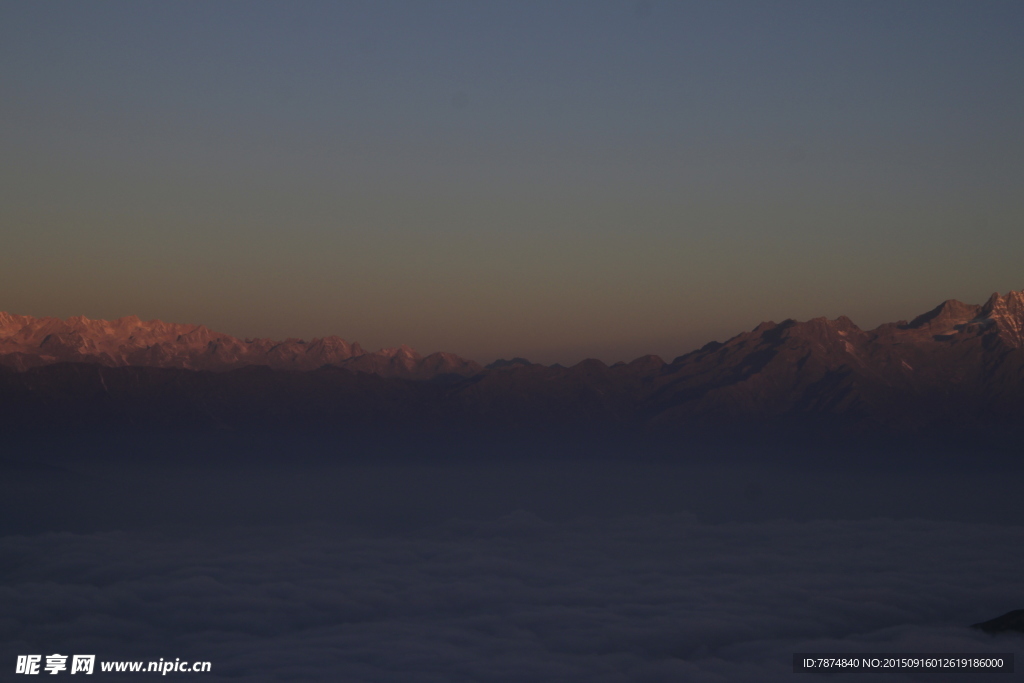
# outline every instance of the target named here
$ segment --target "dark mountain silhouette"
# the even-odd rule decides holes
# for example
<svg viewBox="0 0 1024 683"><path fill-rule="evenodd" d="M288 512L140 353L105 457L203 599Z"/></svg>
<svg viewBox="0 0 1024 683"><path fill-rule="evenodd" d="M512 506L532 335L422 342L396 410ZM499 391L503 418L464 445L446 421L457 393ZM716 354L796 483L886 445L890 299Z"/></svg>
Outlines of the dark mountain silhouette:
<svg viewBox="0 0 1024 683"><path fill-rule="evenodd" d="M591 433L621 431L681 435L733 435L839 439L883 435L926 435L929 439L1013 443L1024 421L1024 292L994 295L982 306L949 300L916 318L862 330L847 318L766 322L723 343L714 342L667 363L654 355L610 366L592 358L570 367L536 365L519 358L482 366L450 354L420 355L406 347L369 353L337 337L304 341L239 340L201 327L125 318L110 322L73 318L66 321L0 314L0 420L11 428L87 427L91 425L183 426L233 429L248 425L342 429L512 430L584 429Z"/></svg>
<svg viewBox="0 0 1024 683"><path fill-rule="evenodd" d="M994 634L1010 632L1017 632L1024 633L1024 609L1019 609L1010 612L990 620L972 625L972 628L979 629L987 633Z"/></svg>
<svg viewBox="0 0 1024 683"><path fill-rule="evenodd" d="M491 363L486 366L487 369L494 369L509 368L517 366L528 366L533 365L531 362L524 358L520 357L516 357L510 360L506 359L499 359Z"/></svg>

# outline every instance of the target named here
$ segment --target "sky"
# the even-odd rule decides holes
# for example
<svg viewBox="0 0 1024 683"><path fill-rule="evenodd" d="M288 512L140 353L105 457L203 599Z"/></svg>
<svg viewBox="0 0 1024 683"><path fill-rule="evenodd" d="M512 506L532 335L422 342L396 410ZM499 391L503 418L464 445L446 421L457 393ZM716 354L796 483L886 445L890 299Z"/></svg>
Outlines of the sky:
<svg viewBox="0 0 1024 683"><path fill-rule="evenodd" d="M483 362L514 356L566 364L593 356L609 362L655 353L669 358L769 320L847 315L864 328L917 315L950 297L980 304L994 291L1024 290L1024 127L1024 5L1019 2L174 2L67 3L1 1L0 15L0 310L36 316L140 317L195 323L241 337L307 338L336 334L371 349L408 344L425 353L444 349Z"/></svg>

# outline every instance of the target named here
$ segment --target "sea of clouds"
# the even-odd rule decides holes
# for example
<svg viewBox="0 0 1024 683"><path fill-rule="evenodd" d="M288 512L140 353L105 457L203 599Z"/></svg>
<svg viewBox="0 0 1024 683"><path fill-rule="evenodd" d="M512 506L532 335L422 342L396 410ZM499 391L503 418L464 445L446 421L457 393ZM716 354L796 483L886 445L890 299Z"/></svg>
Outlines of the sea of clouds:
<svg viewBox="0 0 1024 683"><path fill-rule="evenodd" d="M792 673L793 652L1003 652L1020 650L1021 636L988 636L967 626L1024 605L1024 526L907 518L704 521L687 512L610 513L545 519L531 511L517 510L489 518L451 519L392 530L355 529L322 518L288 522L172 526L101 531L10 534L0 538L0 661L13 672L16 654L95 654L99 660L175 658L212 661L211 674L168 674L196 680L442 682L785 681L818 675ZM849 674L827 680L936 680L935 674L894 676ZM96 676L129 681L125 673Z"/></svg>

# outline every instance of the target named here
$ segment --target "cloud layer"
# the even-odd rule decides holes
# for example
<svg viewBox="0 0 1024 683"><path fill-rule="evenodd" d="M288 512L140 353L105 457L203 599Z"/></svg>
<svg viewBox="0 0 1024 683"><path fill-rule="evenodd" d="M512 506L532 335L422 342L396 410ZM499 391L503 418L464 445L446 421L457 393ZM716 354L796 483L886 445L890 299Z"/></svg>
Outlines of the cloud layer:
<svg viewBox="0 0 1024 683"><path fill-rule="evenodd" d="M1024 605L1024 527L919 520L789 521L707 524L687 514L621 516L550 522L521 510L489 521L455 521L405 533L356 534L325 524L225 527L195 534L150 531L10 536L0 539L2 659L12 665L17 654L88 653L102 660L176 658L213 661L213 672L203 680L474 681L790 681L793 651L1013 651L1020 638L984 636L964 626Z"/></svg>

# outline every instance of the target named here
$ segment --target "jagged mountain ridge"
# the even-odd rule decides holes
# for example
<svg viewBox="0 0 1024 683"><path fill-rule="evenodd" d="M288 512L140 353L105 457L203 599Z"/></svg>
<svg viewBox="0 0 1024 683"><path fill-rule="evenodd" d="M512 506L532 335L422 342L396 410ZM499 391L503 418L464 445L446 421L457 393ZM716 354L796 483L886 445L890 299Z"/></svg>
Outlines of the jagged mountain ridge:
<svg viewBox="0 0 1024 683"><path fill-rule="evenodd" d="M456 426L513 429L536 427L729 432L738 425L758 429L790 425L793 432L822 434L887 432L988 434L1021 432L1024 421L1024 291L992 296L983 306L949 300L914 319L862 330L847 318L766 322L723 343L714 342L667 363L653 355L609 366L592 358L571 367L534 365L521 358L484 367L441 353L421 359L410 350L369 354L348 343L241 341L190 325L155 329L152 340L140 331L126 335L133 343L95 340L74 338L80 356L52 353L69 339L50 318L23 333L3 317L0 365L0 402L30 422L118 422L230 426L243 424L345 426L418 424L440 429ZM187 360L192 366L131 363L134 358ZM181 353L166 340L172 334L191 351ZM418 360L403 372L393 368L411 357ZM451 382L417 382L442 375ZM310 349L334 348L336 355Z"/></svg>
<svg viewBox="0 0 1024 683"><path fill-rule="evenodd" d="M308 342L297 339L278 341L262 338L243 340L210 330L206 326L168 323L159 320L143 321L136 316L124 317L113 321L93 320L80 316L64 320L49 317L37 318L0 312L0 364L20 370L61 362L85 362L114 367L129 366L202 370L221 372L247 366L265 366L278 370L309 371L328 365L390 377L429 379L442 375L472 375L480 370L480 365L448 353L437 353L423 357L407 346L370 352L337 336L316 338Z"/></svg>
<svg viewBox="0 0 1024 683"><path fill-rule="evenodd" d="M862 330L845 317L829 320L821 317L804 322L765 323L722 344L713 343L675 360L663 375L652 401L656 421L669 422L698 415L736 415L769 417L798 413L854 414L882 423L918 428L937 421L977 416L978 411L998 413L1019 404L1024 383L1021 328L1024 321L1024 292L1011 292L1004 296L995 293L982 307L949 300L913 320L884 324L872 330Z"/></svg>

